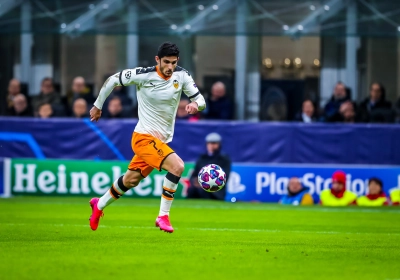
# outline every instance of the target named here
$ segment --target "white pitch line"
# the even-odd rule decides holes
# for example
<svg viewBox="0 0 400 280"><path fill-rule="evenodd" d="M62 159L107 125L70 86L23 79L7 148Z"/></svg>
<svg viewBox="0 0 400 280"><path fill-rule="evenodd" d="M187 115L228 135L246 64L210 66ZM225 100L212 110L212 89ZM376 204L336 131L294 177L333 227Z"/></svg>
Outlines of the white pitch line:
<svg viewBox="0 0 400 280"><path fill-rule="evenodd" d="M335 235L351 234L362 235L369 234L386 235L390 235L399 236L400 233L385 233L363 232L350 232L328 231L310 231L292 230L254 229L227 228L181 228L181 230L198 231L213 231L236 232L254 232L277 233L289 233L312 234L330 234ZM114 226L100 225L99 228L111 228L116 227L114 228L133 229L156 229L156 226ZM89 228L89 225L77 224L35 224L33 225L38 225L60 227L84 227ZM0 223L0 225L11 226L30 226L33 224L20 223Z"/></svg>

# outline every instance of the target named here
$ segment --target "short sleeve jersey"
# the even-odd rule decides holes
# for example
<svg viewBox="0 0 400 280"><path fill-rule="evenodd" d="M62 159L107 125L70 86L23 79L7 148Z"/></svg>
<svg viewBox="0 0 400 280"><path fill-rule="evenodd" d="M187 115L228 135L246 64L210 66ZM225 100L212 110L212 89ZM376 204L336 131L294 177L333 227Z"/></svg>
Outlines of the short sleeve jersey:
<svg viewBox="0 0 400 280"><path fill-rule="evenodd" d="M191 76L185 69L177 66L171 77L167 78L162 77L156 66L144 68L139 67L137 68L124 70L120 73L119 77L121 85L126 86L135 84L137 88L138 111L139 121L134 131L143 134L149 134L157 138L166 143L171 142L173 138L176 114L182 91L190 98L193 98L200 94L198 89Z"/></svg>

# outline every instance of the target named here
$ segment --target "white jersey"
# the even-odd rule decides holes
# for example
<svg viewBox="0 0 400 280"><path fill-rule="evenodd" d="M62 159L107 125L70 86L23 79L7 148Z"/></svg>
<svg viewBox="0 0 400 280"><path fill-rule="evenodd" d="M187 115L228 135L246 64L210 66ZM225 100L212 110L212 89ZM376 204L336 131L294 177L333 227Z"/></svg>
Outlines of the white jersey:
<svg viewBox="0 0 400 280"><path fill-rule="evenodd" d="M205 101L189 73L184 69L178 66L170 77L166 78L159 72L156 66L145 68L138 67L138 68L124 70L110 77L105 83L94 105L98 108L101 109L104 102L114 87L119 85L126 86L135 84L137 88L138 111L139 121L134 131L143 134L149 134L157 138L166 143L172 141L174 130L176 113L182 92L186 94L190 100L196 102L200 111L204 110L205 106Z"/></svg>

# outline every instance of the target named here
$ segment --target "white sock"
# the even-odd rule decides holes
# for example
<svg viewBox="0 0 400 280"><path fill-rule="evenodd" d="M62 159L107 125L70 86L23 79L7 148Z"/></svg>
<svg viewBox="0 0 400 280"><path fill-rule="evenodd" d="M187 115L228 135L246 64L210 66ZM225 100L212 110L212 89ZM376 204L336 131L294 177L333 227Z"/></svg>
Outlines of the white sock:
<svg viewBox="0 0 400 280"><path fill-rule="evenodd" d="M122 181L123 176L122 176L114 182L112 186L99 200L97 206L99 210L103 210L106 207L118 199L128 190L123 184L123 179Z"/></svg>
<svg viewBox="0 0 400 280"><path fill-rule="evenodd" d="M180 177L174 175L170 173L168 173L164 179L163 186L163 192L162 194L160 207L159 216L169 215L170 210L178 184Z"/></svg>

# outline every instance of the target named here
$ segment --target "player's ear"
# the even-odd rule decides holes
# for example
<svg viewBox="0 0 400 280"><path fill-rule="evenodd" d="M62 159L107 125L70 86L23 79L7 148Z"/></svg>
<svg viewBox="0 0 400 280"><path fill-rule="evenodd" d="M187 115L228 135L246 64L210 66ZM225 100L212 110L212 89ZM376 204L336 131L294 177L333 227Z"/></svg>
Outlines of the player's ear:
<svg viewBox="0 0 400 280"><path fill-rule="evenodd" d="M157 56L155 56L155 60L157 63L158 65L160 62L160 58Z"/></svg>

